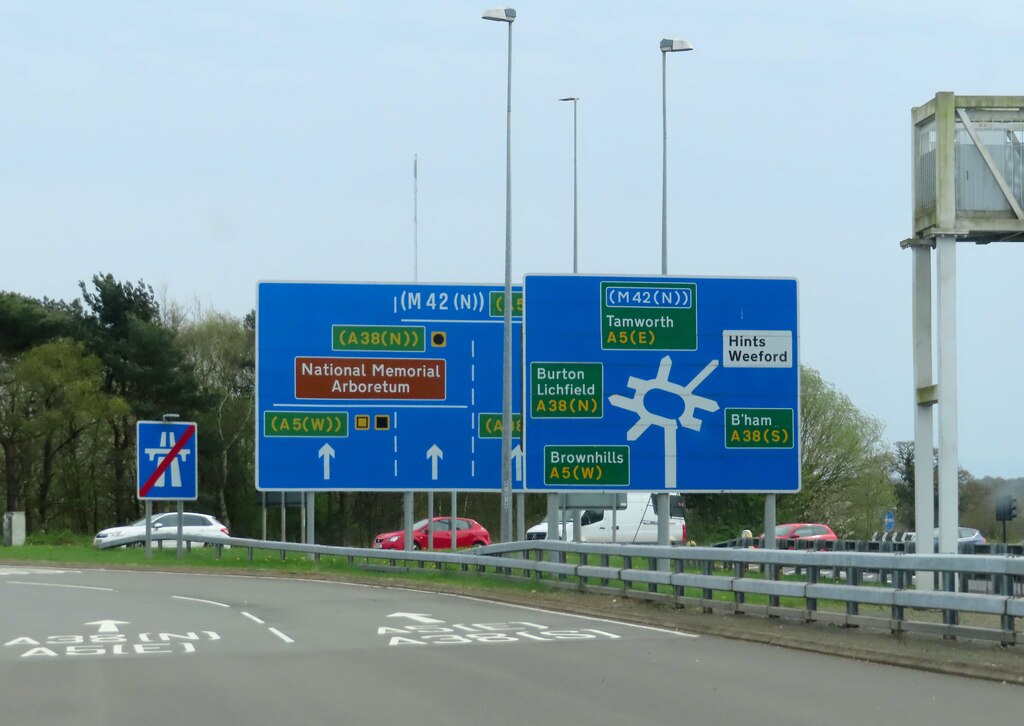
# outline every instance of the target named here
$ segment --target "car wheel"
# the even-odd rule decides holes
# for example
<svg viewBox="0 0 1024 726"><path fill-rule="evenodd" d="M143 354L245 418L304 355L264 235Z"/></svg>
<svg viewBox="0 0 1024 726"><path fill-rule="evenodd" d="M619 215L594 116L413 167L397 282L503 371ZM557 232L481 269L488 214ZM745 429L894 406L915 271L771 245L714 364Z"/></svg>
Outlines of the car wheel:
<svg viewBox="0 0 1024 726"><path fill-rule="evenodd" d="M419 543L418 542L414 542L413 549L414 551L418 551L422 549Z"/></svg>

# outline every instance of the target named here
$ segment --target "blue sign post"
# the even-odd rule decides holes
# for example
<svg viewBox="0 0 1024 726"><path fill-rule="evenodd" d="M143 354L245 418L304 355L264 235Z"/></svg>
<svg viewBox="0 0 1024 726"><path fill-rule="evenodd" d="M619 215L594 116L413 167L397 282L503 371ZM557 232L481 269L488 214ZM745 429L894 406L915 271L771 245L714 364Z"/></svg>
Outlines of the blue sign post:
<svg viewBox="0 0 1024 726"><path fill-rule="evenodd" d="M191 422L173 422L139 421L137 425L137 496L139 500L196 500L198 496L198 440L196 424Z"/></svg>
<svg viewBox="0 0 1024 726"><path fill-rule="evenodd" d="M797 284L794 279L749 279L527 275L524 287L525 382L524 437L527 454L526 488L530 491L564 491L797 492L800 486Z"/></svg>
<svg viewBox="0 0 1024 726"><path fill-rule="evenodd" d="M883 518L883 527L885 532L893 532L895 528L895 515L894 511L885 511Z"/></svg>
<svg viewBox="0 0 1024 726"><path fill-rule="evenodd" d="M367 284L260 282L257 289L256 480L258 490L292 490L501 491L503 288L497 285ZM513 486L522 489L521 418L515 405L513 427ZM522 294L517 288L513 296L514 361L519 361ZM514 367L513 401L521 401L520 368Z"/></svg>

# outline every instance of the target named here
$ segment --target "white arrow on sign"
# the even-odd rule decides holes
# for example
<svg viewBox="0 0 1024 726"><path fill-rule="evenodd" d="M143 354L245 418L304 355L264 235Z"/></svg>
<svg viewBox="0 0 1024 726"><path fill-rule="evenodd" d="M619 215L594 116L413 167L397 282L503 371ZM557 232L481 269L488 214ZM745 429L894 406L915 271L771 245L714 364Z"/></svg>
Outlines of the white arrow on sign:
<svg viewBox="0 0 1024 726"><path fill-rule="evenodd" d="M128 624L130 623L128 621L106 620L100 620L83 624L88 625L94 625L98 626L98 633L115 633L119 632L117 625Z"/></svg>
<svg viewBox="0 0 1024 726"><path fill-rule="evenodd" d="M511 456L515 465L515 478L518 482L522 480L522 469L524 453L521 447L518 443L511 451Z"/></svg>
<svg viewBox="0 0 1024 726"><path fill-rule="evenodd" d="M438 476L438 459L443 459L443 451L434 443L427 451L426 457L431 459L431 466L432 480L437 480Z"/></svg>
<svg viewBox="0 0 1024 726"><path fill-rule="evenodd" d="M330 459L335 457L335 450L331 447L329 443L326 443L319 449L318 456L323 459L323 478L326 482L330 477Z"/></svg>
<svg viewBox="0 0 1024 726"><path fill-rule="evenodd" d="M391 618L403 617L408 618L418 623L425 624L437 624L444 623L445 621L432 618L427 614L398 612L387 615L386 617Z"/></svg>

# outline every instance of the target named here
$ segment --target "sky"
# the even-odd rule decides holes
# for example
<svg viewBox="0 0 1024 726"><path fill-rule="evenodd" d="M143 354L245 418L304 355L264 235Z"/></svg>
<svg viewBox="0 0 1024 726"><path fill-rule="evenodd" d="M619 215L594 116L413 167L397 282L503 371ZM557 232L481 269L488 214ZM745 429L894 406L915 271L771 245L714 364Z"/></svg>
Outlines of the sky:
<svg viewBox="0 0 1024 726"><path fill-rule="evenodd" d="M66 1L4 0L0 13L0 290L65 300L79 297L78 283L100 273L151 285L161 299L242 316L254 307L258 280L502 283L504 279L507 25L481 20L486 3L295 0ZM801 359L883 426L887 442L912 439L911 254L898 244L911 235L911 110L945 90L965 95L1024 95L1021 71L1024 4L1002 1L910 0L602 2L520 0L512 33L512 275L572 272L573 108L560 97L578 96L579 272L644 275L661 272L662 129L661 38L686 38L695 51L667 56L669 274L684 276L798 278ZM1017 291L1024 243L981 245L957 245L957 298L960 465L976 476L1024 477L1023 306Z"/></svg>

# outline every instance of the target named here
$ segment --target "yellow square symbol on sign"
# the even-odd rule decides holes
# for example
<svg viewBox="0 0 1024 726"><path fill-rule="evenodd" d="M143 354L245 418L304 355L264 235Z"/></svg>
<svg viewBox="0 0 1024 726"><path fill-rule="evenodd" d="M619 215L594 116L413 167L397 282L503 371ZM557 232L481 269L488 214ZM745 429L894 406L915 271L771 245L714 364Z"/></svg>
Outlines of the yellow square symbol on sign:
<svg viewBox="0 0 1024 726"><path fill-rule="evenodd" d="M354 427L357 430L370 430L370 419L369 415L363 414L358 414L353 418L355 418Z"/></svg>

